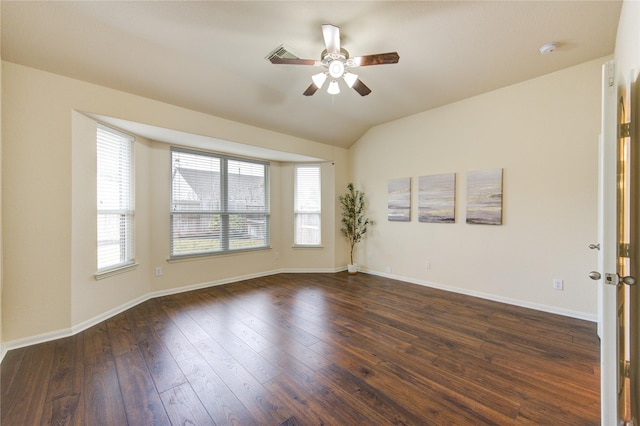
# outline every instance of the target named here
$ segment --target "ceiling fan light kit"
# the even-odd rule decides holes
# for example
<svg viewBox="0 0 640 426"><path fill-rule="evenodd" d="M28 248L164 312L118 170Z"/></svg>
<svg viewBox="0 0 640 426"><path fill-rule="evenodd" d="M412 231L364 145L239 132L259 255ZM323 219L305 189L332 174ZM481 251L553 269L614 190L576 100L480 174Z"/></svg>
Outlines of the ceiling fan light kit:
<svg viewBox="0 0 640 426"><path fill-rule="evenodd" d="M329 85L327 91L327 93L334 95L340 93L340 90L338 82L336 80L332 80Z"/></svg>
<svg viewBox="0 0 640 426"><path fill-rule="evenodd" d="M352 88L358 78L358 75L349 72L345 72L343 76L343 78L347 84L349 88Z"/></svg>
<svg viewBox="0 0 640 426"><path fill-rule="evenodd" d="M334 59L336 60L332 60L329 64L329 73L333 78L337 78L341 77L344 73L344 63L339 60L340 59Z"/></svg>
<svg viewBox="0 0 640 426"><path fill-rule="evenodd" d="M292 58L273 56L269 57L270 62L274 64L305 65L321 66L325 68L325 72L317 73L312 76L312 84L302 93L306 96L312 96L317 90L321 88L329 76L332 78L327 90L329 94L340 94L338 79L342 78L349 88L353 88L363 97L372 92L358 77L359 76L346 70L352 68L364 66L399 63L399 56L397 52L383 53L350 58L348 52L340 46L340 32L338 27L330 24L323 24L322 28L326 49L322 52L320 61L308 59Z"/></svg>
<svg viewBox="0 0 640 426"><path fill-rule="evenodd" d="M321 73L315 74L312 76L312 80L316 87L319 89L322 87L327 78L327 74L328 73L325 72Z"/></svg>

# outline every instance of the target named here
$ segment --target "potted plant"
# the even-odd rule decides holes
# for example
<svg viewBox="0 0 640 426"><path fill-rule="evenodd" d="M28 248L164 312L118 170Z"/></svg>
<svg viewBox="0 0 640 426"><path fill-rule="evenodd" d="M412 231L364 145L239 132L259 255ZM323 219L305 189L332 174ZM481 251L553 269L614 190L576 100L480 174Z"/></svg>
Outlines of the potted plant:
<svg viewBox="0 0 640 426"><path fill-rule="evenodd" d="M348 270L351 275L357 273L357 265L354 261L354 257L355 245L361 241L367 230L367 226L373 222L370 219L364 216L365 202L364 193L354 189L353 183L349 183L347 187L348 193L339 196L339 200L342 206L342 217L341 221L342 225L340 230L347 240L350 248L350 262L348 265Z"/></svg>

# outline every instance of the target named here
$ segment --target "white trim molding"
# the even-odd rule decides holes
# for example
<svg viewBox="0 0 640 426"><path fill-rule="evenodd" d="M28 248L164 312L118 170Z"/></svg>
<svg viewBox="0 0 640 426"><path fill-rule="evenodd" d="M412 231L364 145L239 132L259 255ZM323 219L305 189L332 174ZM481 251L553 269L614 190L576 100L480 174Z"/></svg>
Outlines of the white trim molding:
<svg viewBox="0 0 640 426"><path fill-rule="evenodd" d="M597 315L593 315L582 312L570 310L542 304L535 303L518 299L514 299L476 291L431 282L427 281L417 280L413 278L389 274L371 270L364 268L361 272L384 277L396 280L438 289L450 292L467 295L479 298L540 311L593 322L597 322Z"/></svg>
<svg viewBox="0 0 640 426"><path fill-rule="evenodd" d="M344 268L333 269L329 268L307 269L301 268L294 269L278 269L259 273L233 277L181 287L148 293L82 322L71 326L70 328L62 329L24 338L3 342L1 346L0 363L8 351L63 338L72 336L104 321L112 317L151 299L215 286L228 284L241 281L284 273L336 273L346 269Z"/></svg>

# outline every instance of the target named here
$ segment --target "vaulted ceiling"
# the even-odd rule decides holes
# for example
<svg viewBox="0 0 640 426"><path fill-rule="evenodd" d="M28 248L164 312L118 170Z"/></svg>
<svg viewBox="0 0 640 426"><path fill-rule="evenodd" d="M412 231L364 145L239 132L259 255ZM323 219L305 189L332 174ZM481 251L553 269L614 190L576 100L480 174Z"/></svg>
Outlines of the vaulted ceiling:
<svg viewBox="0 0 640 426"><path fill-rule="evenodd" d="M372 126L507 86L613 53L621 1L277 1L139 1L1 1L2 59L267 129L341 147L349 147ZM298 57L318 60L324 47L321 26L327 22L340 27L342 46L353 56L395 51L401 56L398 64L362 67L356 72L373 93L364 97L343 85L341 94L331 96L323 89L309 97L301 95L311 82L311 75L319 71L313 66L273 65L264 58L281 44ZM555 53L541 56L538 48L549 41L559 43Z"/></svg>

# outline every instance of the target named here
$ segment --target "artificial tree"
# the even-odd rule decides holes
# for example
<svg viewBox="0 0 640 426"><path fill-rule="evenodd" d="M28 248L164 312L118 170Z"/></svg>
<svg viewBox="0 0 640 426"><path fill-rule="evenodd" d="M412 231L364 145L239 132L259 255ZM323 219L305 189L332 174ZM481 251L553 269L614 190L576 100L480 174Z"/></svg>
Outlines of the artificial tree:
<svg viewBox="0 0 640 426"><path fill-rule="evenodd" d="M365 202L364 193L355 189L353 183L347 185L348 193L339 196L339 200L342 206L342 217L341 221L342 225L340 230L347 240L350 248L350 257L349 272L354 274L357 270L354 261L354 257L355 245L360 242L367 231L368 225L373 223L370 219L366 217L364 213L365 207Z"/></svg>

